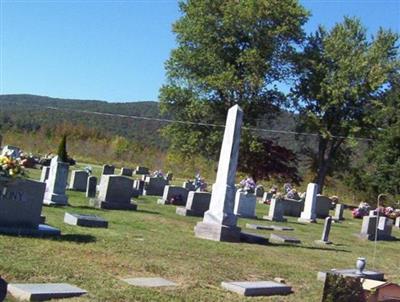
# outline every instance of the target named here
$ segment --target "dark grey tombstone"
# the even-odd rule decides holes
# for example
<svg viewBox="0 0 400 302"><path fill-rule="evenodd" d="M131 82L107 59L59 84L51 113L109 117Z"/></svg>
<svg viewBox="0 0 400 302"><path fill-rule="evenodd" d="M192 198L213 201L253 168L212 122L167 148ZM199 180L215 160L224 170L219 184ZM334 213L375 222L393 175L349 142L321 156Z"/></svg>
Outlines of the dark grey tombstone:
<svg viewBox="0 0 400 302"><path fill-rule="evenodd" d="M87 171L83 170L75 170L71 172L71 174L69 188L69 189L78 191L83 192L85 192L87 188L87 185L89 174Z"/></svg>
<svg viewBox="0 0 400 302"><path fill-rule="evenodd" d="M123 167L121 169L120 175L125 176L132 176L133 174L133 170L129 168Z"/></svg>
<svg viewBox="0 0 400 302"><path fill-rule="evenodd" d="M0 277L0 302L4 300L7 294L7 287L8 285L6 281Z"/></svg>
<svg viewBox="0 0 400 302"><path fill-rule="evenodd" d="M89 198L94 198L96 195L97 177L95 176L90 176L88 179L87 183L86 192L86 197Z"/></svg>
<svg viewBox="0 0 400 302"><path fill-rule="evenodd" d="M344 220L343 211L344 213L344 205L342 204L336 204L335 209L335 217L334 215L333 220L338 221Z"/></svg>
<svg viewBox="0 0 400 302"><path fill-rule="evenodd" d="M316 243L323 244L330 244L333 242L329 241L329 235L331 227L332 219L331 215L325 218L325 220L324 227L322 235L321 240L316 241Z"/></svg>
<svg viewBox="0 0 400 302"><path fill-rule="evenodd" d="M109 165L105 164L104 166L103 164L102 175L110 175L114 174L115 170L115 166L111 165Z"/></svg>
<svg viewBox="0 0 400 302"><path fill-rule="evenodd" d="M96 206L106 209L136 210L137 206L136 204L131 204L131 200L133 188L133 180L129 178L123 176L111 175L103 175L102 181L100 187L98 198L98 202Z"/></svg>

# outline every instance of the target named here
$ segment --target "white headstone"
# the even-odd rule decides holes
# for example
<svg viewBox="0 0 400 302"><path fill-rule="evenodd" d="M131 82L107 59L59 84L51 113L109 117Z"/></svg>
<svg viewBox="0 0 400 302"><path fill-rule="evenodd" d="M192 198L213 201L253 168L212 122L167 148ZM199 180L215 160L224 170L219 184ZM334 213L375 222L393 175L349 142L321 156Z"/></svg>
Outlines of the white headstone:
<svg viewBox="0 0 400 302"><path fill-rule="evenodd" d="M316 198L318 190L318 185L314 183L309 183L307 187L306 196L304 207L304 209L300 216L301 217L297 220L300 222L316 222Z"/></svg>
<svg viewBox="0 0 400 302"><path fill-rule="evenodd" d="M60 161L58 156L56 156L51 160L49 176L46 185L46 190L43 202L44 204L67 205L68 203L68 198L65 192L67 184L67 180L69 167L69 164L64 162Z"/></svg>

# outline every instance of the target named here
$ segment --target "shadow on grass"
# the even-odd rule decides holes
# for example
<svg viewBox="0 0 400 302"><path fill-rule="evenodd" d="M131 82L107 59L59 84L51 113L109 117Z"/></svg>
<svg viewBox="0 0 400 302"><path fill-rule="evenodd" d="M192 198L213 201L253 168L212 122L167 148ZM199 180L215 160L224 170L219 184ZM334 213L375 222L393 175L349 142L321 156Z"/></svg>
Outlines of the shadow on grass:
<svg viewBox="0 0 400 302"><path fill-rule="evenodd" d="M96 237L91 235L77 234L64 234L66 235L62 235L52 238L51 239L51 240L58 241L75 242L78 243L89 243L96 242Z"/></svg>
<svg viewBox="0 0 400 302"><path fill-rule="evenodd" d="M299 248L315 250L332 251L336 252L340 252L351 253L351 251L342 249L327 248L316 246L307 246L295 244L283 243L271 243L271 242L267 245L270 247L288 247Z"/></svg>
<svg viewBox="0 0 400 302"><path fill-rule="evenodd" d="M149 214L160 215L160 212L153 211L140 209L137 209L136 212L144 213Z"/></svg>
<svg viewBox="0 0 400 302"><path fill-rule="evenodd" d="M101 209L90 206L77 206L69 205L70 208L82 209L97 210L101 210Z"/></svg>

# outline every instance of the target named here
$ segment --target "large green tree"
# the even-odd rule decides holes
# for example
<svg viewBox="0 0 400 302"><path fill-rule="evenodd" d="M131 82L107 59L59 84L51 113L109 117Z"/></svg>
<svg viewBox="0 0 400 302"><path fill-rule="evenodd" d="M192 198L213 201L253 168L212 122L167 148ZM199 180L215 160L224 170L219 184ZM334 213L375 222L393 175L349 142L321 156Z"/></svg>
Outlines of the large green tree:
<svg viewBox="0 0 400 302"><path fill-rule="evenodd" d="M274 111L283 100L283 96L273 85L288 76L291 71L289 59L304 36L302 25L307 21L308 12L295 0L190 0L179 2L182 16L173 26L173 31L176 35L178 47L172 51L169 59L166 63L167 82L160 90L160 105L162 110L179 120L211 124L224 124L228 108L238 103L244 111L245 125L256 125L258 119ZM173 123L164 128L164 133L169 140L171 147L185 154L200 154L210 159L216 159L219 152L223 128L181 123Z"/></svg>
<svg viewBox="0 0 400 302"><path fill-rule="evenodd" d="M299 115L299 125L302 130L318 134L316 151L313 155L315 171L315 180L318 184L321 192L328 172L348 168L343 164L343 153L347 152L346 157L350 157L347 138L369 136L374 128L370 118L377 104L384 101L383 92L390 89L390 78L397 72L398 60L398 49L396 45L398 37L395 33L381 29L371 38L367 37L366 30L357 19L346 17L342 23L338 23L329 32L321 27L313 34L309 36L303 52L299 55L296 66L299 77L292 92L292 105Z"/></svg>

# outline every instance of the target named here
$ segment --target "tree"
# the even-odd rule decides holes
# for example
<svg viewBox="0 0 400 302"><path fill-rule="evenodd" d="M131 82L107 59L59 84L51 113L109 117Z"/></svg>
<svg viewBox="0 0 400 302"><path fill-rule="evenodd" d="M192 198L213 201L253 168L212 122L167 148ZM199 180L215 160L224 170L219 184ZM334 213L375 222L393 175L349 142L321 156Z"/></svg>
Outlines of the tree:
<svg viewBox="0 0 400 302"><path fill-rule="evenodd" d="M58 151L57 154L59 158L62 162L68 162L68 156L67 152L66 147L67 136L63 134L62 139L58 147Z"/></svg>
<svg viewBox="0 0 400 302"><path fill-rule="evenodd" d="M359 20L346 17L342 23L338 23L329 32L321 27L309 37L303 51L297 58L296 69L299 77L292 91L292 108L299 113L299 128L303 131L317 133L317 145L315 157L315 181L322 192L326 176L329 171L344 170L346 166L335 163L345 151L349 151L346 139L358 136L368 136L374 127L369 118L376 103L382 102L382 92L390 88L389 80L391 75L396 72L398 61L397 35L391 32L380 29L374 37L367 39L366 30L361 24Z"/></svg>
<svg viewBox="0 0 400 302"><path fill-rule="evenodd" d="M284 97L273 84L289 75L290 71L289 57L294 53L296 45L301 42L304 36L302 25L306 22L308 14L299 4L297 0L245 0L241 1L231 0L190 0L179 2L182 16L173 26L173 30L176 35L178 47L172 51L170 58L166 63L167 83L160 90L160 105L163 113L167 113L175 119L206 124L224 124L227 110L237 103L244 111L245 125L256 125L258 118L277 110L277 106L282 103ZM192 124L172 123L163 129L163 134L168 138L171 148L186 154L202 155L209 159L214 159L218 157L223 128Z"/></svg>

